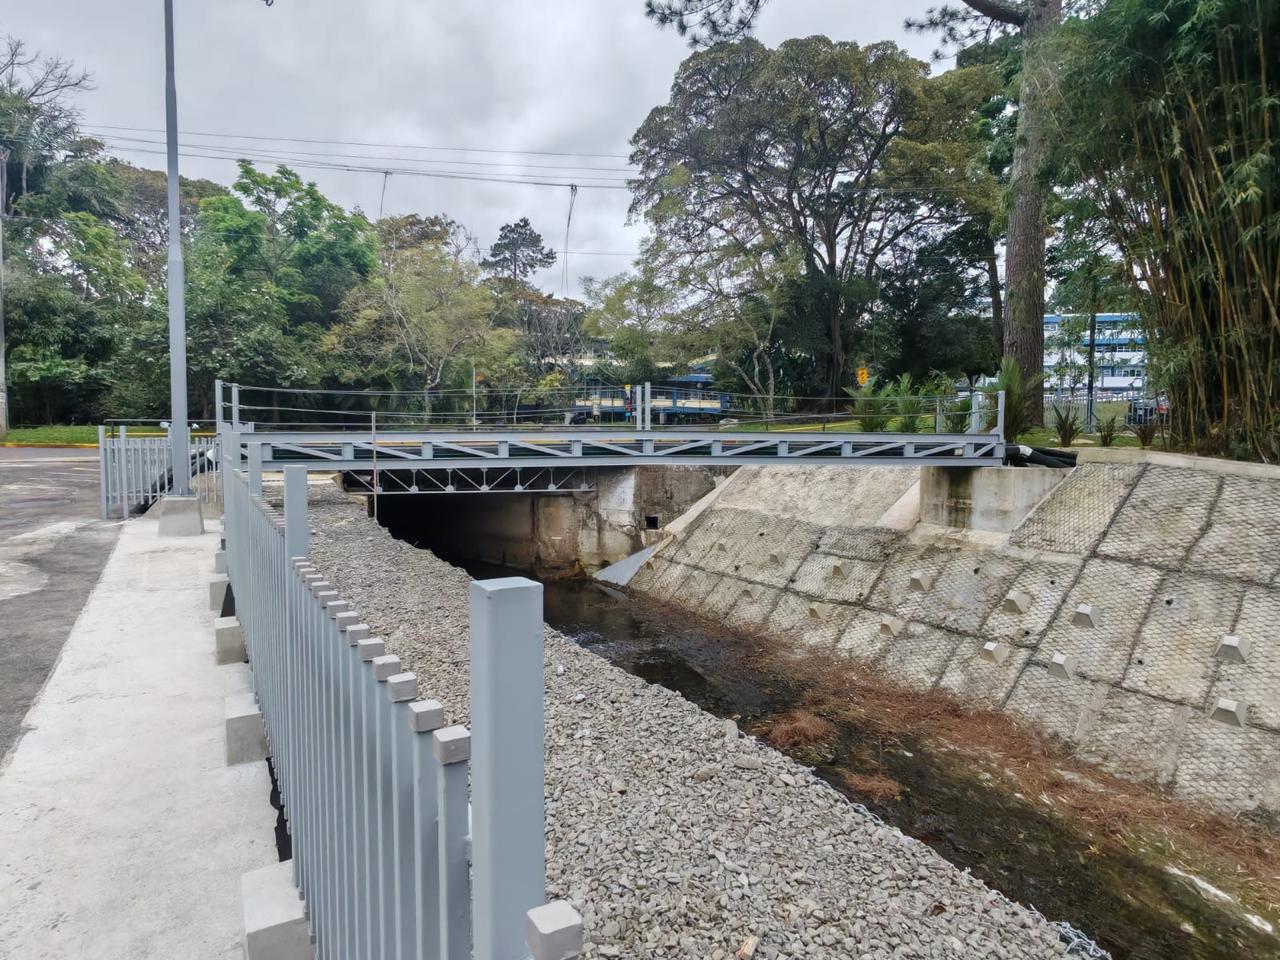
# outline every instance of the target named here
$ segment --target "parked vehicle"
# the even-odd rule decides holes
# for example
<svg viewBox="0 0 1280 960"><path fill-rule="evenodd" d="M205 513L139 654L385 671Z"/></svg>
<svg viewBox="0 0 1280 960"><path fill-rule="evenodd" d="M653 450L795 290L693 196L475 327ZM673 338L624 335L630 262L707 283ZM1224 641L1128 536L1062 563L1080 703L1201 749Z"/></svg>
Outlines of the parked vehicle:
<svg viewBox="0 0 1280 960"><path fill-rule="evenodd" d="M1134 399L1130 401L1126 421L1127 425L1144 425L1163 418L1168 414L1167 398L1163 397Z"/></svg>

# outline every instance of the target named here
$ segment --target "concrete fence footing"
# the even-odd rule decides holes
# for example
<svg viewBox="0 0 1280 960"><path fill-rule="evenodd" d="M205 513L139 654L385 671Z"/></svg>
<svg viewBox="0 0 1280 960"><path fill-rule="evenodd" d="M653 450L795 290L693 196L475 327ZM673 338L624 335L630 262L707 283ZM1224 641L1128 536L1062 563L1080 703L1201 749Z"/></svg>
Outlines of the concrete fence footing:
<svg viewBox="0 0 1280 960"><path fill-rule="evenodd" d="M211 610L216 613L220 613L224 606L229 586L228 576L223 575L214 577L209 584L209 605Z"/></svg>
<svg viewBox="0 0 1280 960"><path fill-rule="evenodd" d="M265 760L268 755L268 750L263 719L252 693L238 693L227 696L225 704L226 761L228 765Z"/></svg>
<svg viewBox="0 0 1280 960"><path fill-rule="evenodd" d="M200 498L196 496L178 496L170 494L163 497L157 506L159 524L158 533L159 537L175 537L198 536L204 533L203 517Z"/></svg>
<svg viewBox="0 0 1280 960"><path fill-rule="evenodd" d="M215 620L215 662L219 665L245 662L246 656L244 629L237 617L220 617Z"/></svg>
<svg viewBox="0 0 1280 960"><path fill-rule="evenodd" d="M240 879L244 920L244 954L247 960L312 960L315 952L310 937L304 904L293 881L292 861L285 861L244 873Z"/></svg>
<svg viewBox="0 0 1280 960"><path fill-rule="evenodd" d="M224 548L215 552L214 559L214 574L226 574L227 570L226 565L226 556Z"/></svg>

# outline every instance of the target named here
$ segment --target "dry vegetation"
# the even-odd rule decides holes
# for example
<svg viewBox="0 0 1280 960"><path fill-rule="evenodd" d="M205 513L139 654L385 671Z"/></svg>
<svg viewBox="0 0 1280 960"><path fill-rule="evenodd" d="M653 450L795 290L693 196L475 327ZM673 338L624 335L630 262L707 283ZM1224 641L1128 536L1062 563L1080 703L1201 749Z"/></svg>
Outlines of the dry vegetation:
<svg viewBox="0 0 1280 960"><path fill-rule="evenodd" d="M1153 786L1123 780L1077 758L1069 745L997 711L977 708L943 691L909 691L848 659L812 653L797 656L778 653L775 642L756 655L758 669L786 679L802 695L788 714L760 724L759 732L774 746L794 755L828 743L839 732L857 731L861 743L852 760L859 769L838 771L837 777L855 797L875 803L897 799L900 787L880 767L884 751L924 745L962 757L974 776L1019 795L1085 833L1095 845L1114 844L1149 859L1154 853L1162 863L1174 863L1227 888L1273 916L1280 911L1280 833L1273 825L1228 817L1176 800Z"/></svg>

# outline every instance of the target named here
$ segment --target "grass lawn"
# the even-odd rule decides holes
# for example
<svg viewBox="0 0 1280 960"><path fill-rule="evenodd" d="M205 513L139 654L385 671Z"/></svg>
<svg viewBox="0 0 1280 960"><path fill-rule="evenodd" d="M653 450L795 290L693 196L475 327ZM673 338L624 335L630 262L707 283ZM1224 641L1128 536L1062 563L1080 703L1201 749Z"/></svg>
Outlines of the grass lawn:
<svg viewBox="0 0 1280 960"><path fill-rule="evenodd" d="M59 425L16 427L10 429L1 442L13 445L56 445L89 444L96 445L98 441L97 425ZM130 436L160 436L164 433L157 427L136 427L130 429Z"/></svg>
<svg viewBox="0 0 1280 960"><path fill-rule="evenodd" d="M58 444L97 444L98 438L96 425L53 425L51 426L21 427L11 428L3 439L4 443L21 445Z"/></svg>

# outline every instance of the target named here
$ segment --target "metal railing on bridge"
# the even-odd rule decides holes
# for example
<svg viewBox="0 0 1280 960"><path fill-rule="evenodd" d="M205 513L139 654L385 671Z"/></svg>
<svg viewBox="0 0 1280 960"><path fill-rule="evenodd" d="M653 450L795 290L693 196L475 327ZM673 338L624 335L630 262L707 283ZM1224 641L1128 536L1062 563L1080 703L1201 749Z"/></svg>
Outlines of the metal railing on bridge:
<svg viewBox="0 0 1280 960"><path fill-rule="evenodd" d="M172 490L173 482L167 426L157 421L111 421L98 428L100 487L100 508L102 519L117 515L123 519L145 510ZM199 434L193 427L190 437L192 491L205 503L216 507L222 500L217 477L219 470L218 437L213 434Z"/></svg>
<svg viewBox="0 0 1280 960"><path fill-rule="evenodd" d="M582 920L567 903L545 904L543 641L541 585L518 577L471 584L470 729L445 725L443 706L418 694L429 691L431 678L408 673L308 557L307 484L303 468L286 468L282 514L262 497L261 475L228 466L225 472L227 569L292 842L295 881L306 902L318 958L522 960L562 960L581 950Z"/></svg>
<svg viewBox="0 0 1280 960"><path fill-rule="evenodd" d="M327 410L323 393L306 391L314 401L308 420L249 421L242 418L259 404L245 404L246 394L259 388L218 385L219 430L236 463L258 472L297 464L312 470L342 473L348 488L370 493L551 492L593 489L583 472L595 468L649 465L842 464L974 466L1004 463L1004 394L949 397L848 398L839 413L795 414L746 423L730 418L714 423L653 425L655 403L650 385L637 386L631 394L635 412L627 422L572 423L505 417L484 422L426 419L423 411ZM351 402L385 400L385 394L342 391L333 395ZM300 416L295 408L270 407L271 416ZM338 423L323 420L337 415Z"/></svg>

